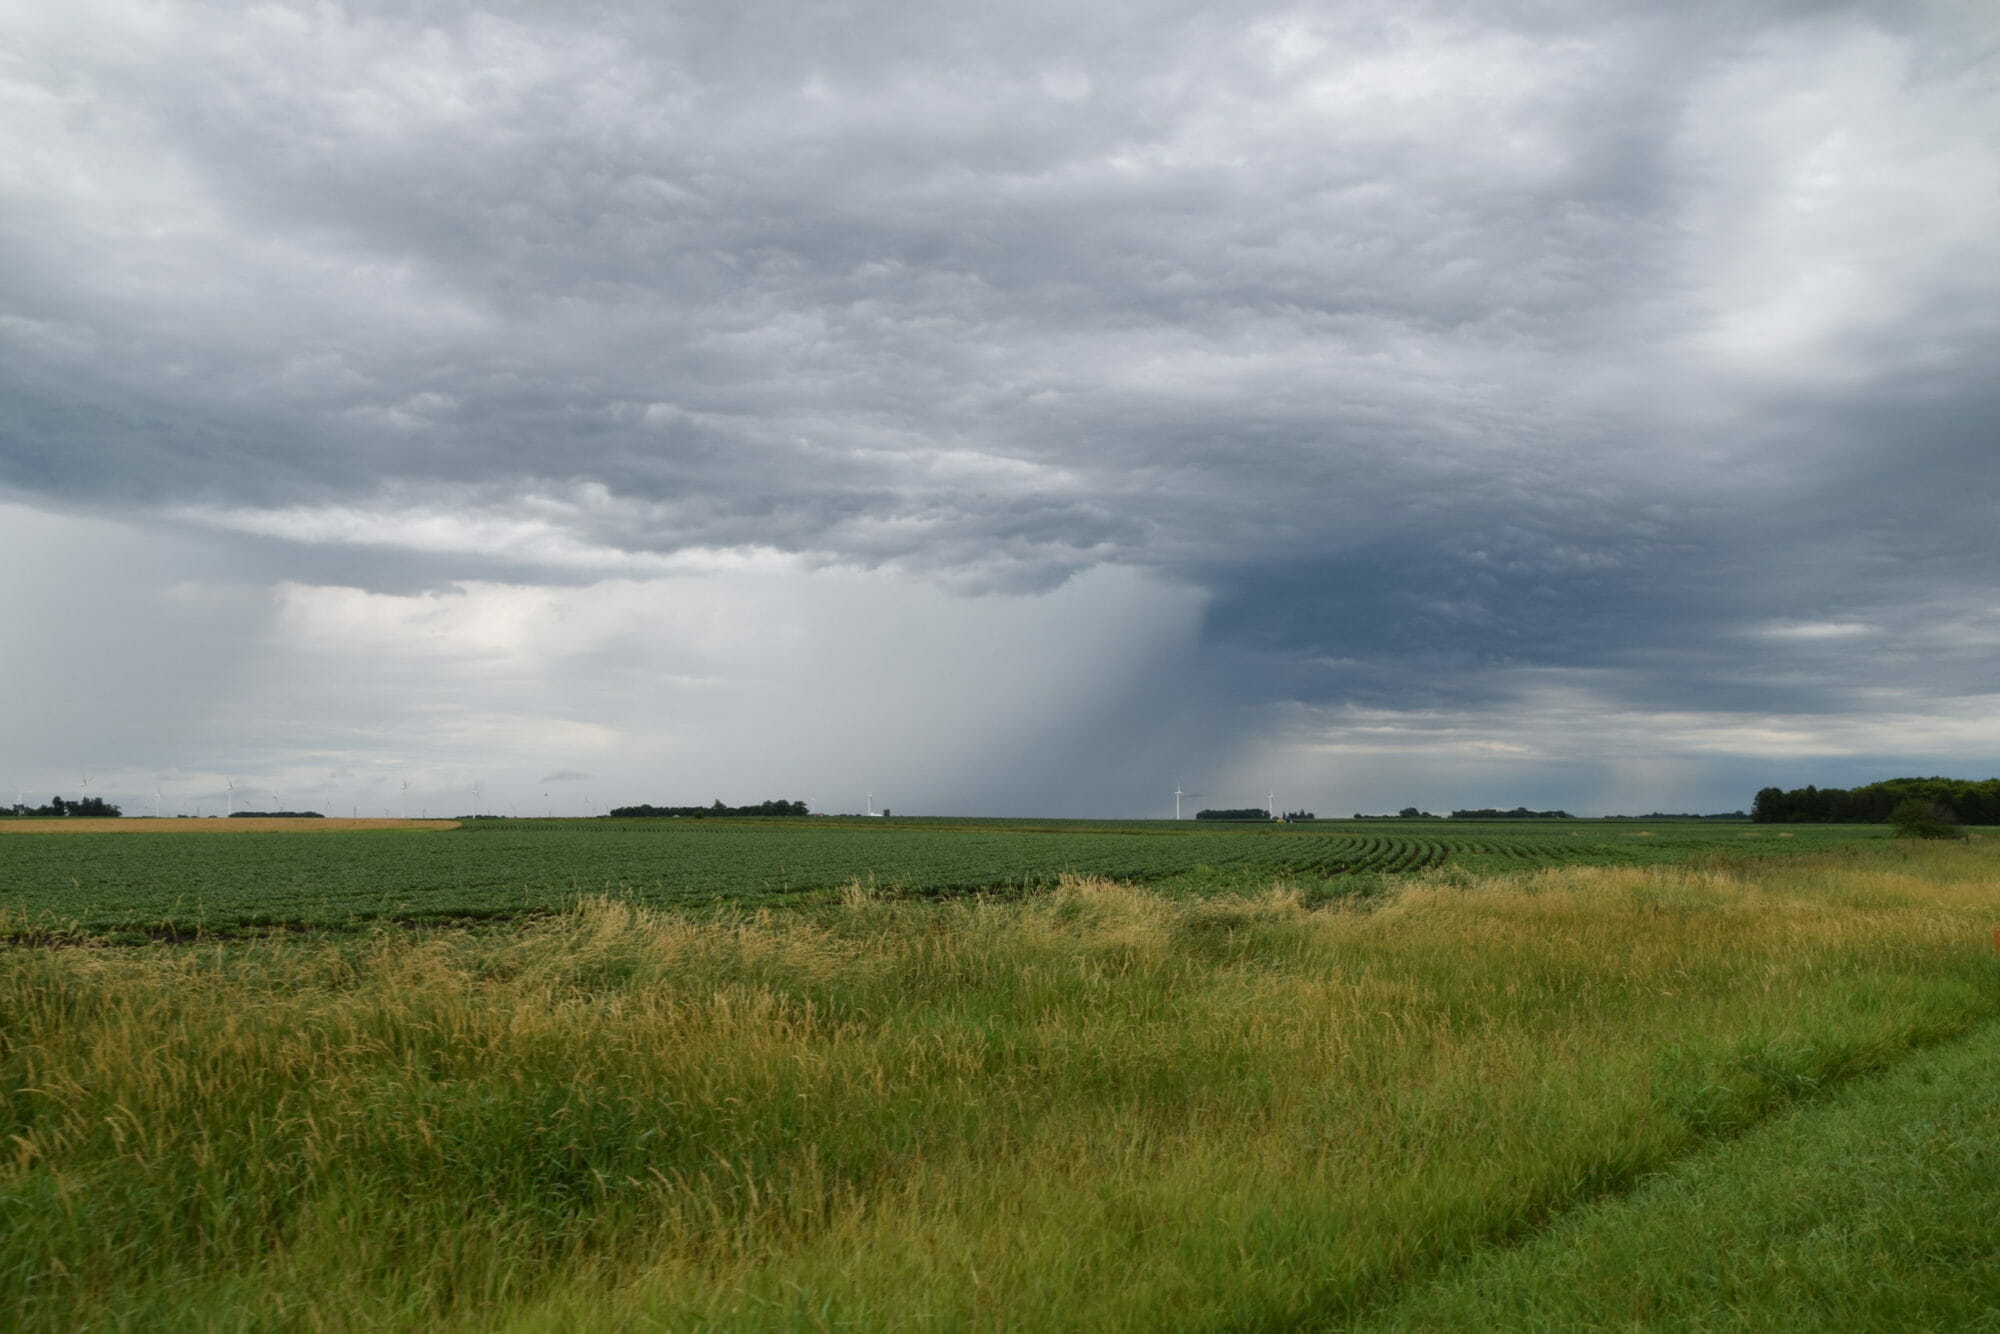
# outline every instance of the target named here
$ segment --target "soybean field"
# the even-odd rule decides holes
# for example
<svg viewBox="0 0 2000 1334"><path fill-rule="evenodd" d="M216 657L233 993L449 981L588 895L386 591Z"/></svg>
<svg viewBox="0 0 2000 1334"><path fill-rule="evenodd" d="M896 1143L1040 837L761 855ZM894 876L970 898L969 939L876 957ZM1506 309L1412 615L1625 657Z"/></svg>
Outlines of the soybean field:
<svg viewBox="0 0 2000 1334"><path fill-rule="evenodd" d="M1296 825L1166 822L598 819L438 822L427 827L271 828L233 837L165 837L199 824L230 832L225 821L120 821L120 830L0 838L0 936L17 941L73 935L152 937L490 920L545 913L593 896L724 911L830 901L856 883L887 897L1036 893L1075 873L1196 893L1292 882L1316 897L1365 892L1387 878L1449 867L1479 873L1564 865L1622 865L1749 860L1831 849L1887 836L1875 826L1753 826L1739 823L1608 820L1471 822L1327 821ZM8 822L18 834L58 822Z"/></svg>

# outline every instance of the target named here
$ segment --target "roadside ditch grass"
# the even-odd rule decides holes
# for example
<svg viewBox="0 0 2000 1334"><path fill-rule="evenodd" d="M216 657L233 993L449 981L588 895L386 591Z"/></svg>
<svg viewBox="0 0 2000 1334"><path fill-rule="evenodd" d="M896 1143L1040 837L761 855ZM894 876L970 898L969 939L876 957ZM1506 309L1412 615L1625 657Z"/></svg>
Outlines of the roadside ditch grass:
<svg viewBox="0 0 2000 1334"><path fill-rule="evenodd" d="M1315 908L1294 890L1189 898L1077 878L1042 896L1006 901L887 901L860 889L814 911L689 915L601 900L512 929L0 953L0 1301L23 1329L1287 1329L1382 1318L1450 1277L1450 1266L1647 1181L1676 1162L2000 1014L1991 932L2000 913L2000 853L1984 842L1732 867L1558 868L1516 877L1442 876Z"/></svg>

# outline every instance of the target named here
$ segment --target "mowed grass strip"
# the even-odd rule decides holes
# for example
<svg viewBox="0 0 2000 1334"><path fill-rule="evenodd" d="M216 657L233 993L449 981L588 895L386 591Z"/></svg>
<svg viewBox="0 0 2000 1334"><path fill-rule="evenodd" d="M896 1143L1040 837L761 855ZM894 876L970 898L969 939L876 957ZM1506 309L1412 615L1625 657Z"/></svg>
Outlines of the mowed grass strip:
<svg viewBox="0 0 2000 1334"><path fill-rule="evenodd" d="M1436 1330L1969 1331L2000 1329L2000 1024L1989 1022L1968 1038L1919 1053L1880 1077L1858 1081L1648 1180L1633 1194L1582 1208L1520 1247L1482 1252L1355 1323L1357 1334Z"/></svg>
<svg viewBox="0 0 2000 1334"><path fill-rule="evenodd" d="M851 894L839 906L718 921L604 901L503 934L383 932L366 939L0 952L0 1075L10 1155L0 1169L0 1299L26 1329L773 1328L1285 1329L1358 1317L1479 1247L1517 1237L1828 1088L1963 1032L2000 1006L1990 947L2000 860L1981 845L1723 870L1566 868L1519 878L1404 887L1374 908L1308 908L1294 892L1188 900L1082 879L1027 901L918 903Z"/></svg>

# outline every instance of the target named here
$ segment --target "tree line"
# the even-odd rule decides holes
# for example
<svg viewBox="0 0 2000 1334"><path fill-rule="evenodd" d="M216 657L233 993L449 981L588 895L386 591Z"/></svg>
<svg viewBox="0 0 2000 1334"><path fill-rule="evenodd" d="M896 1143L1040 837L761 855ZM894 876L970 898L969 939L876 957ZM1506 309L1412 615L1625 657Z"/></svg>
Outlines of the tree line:
<svg viewBox="0 0 2000 1334"><path fill-rule="evenodd" d="M1302 822L1316 820L1315 814L1309 811L1301 810L1274 816L1264 808L1239 808L1205 809L1197 812L1194 818L1198 820Z"/></svg>
<svg viewBox="0 0 2000 1334"><path fill-rule="evenodd" d="M1575 819L1572 814L1563 810L1533 811L1523 807L1517 807L1510 810L1487 808L1472 810L1453 810L1448 818L1459 820L1520 820Z"/></svg>
<svg viewBox="0 0 2000 1334"><path fill-rule="evenodd" d="M2000 825L2000 779L1966 780L1938 777L1902 777L1850 789L1806 787L1787 791L1773 786L1759 790L1752 805L1751 820L1766 823L1886 823L1904 802L1913 800L1930 803L1949 812L1960 824Z"/></svg>
<svg viewBox="0 0 2000 1334"><path fill-rule="evenodd" d="M708 806L659 806L643 804L614 808L608 814L613 818L651 818L674 817L685 818L767 816L807 816L810 812L805 801L769 800L753 805L729 806L718 799Z"/></svg>
<svg viewBox="0 0 2000 1334"><path fill-rule="evenodd" d="M27 818L71 817L84 818L117 818L122 816L122 809L98 797L87 797L69 801L57 794L48 803L38 807L19 803L12 805L7 813L13 816Z"/></svg>

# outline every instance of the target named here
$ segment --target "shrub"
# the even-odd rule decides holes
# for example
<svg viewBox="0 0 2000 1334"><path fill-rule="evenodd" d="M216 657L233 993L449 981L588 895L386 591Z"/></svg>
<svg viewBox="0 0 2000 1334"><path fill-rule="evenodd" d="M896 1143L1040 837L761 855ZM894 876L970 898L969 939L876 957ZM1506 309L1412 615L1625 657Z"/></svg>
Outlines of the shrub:
<svg viewBox="0 0 2000 1334"><path fill-rule="evenodd" d="M1897 837L1932 839L1963 839L1968 836L1951 808L1940 803L1912 797L1902 801L1889 816Z"/></svg>

